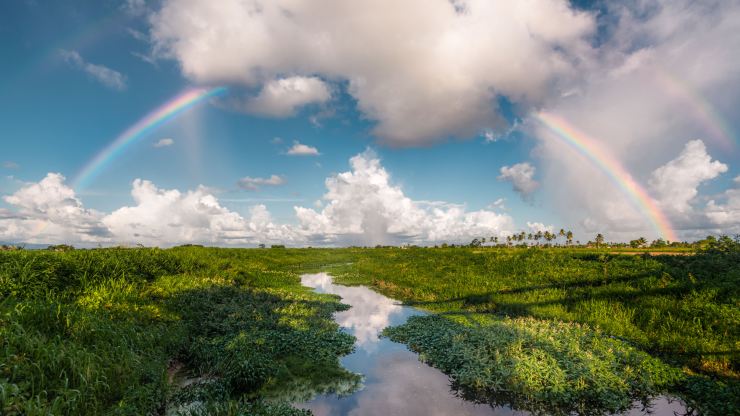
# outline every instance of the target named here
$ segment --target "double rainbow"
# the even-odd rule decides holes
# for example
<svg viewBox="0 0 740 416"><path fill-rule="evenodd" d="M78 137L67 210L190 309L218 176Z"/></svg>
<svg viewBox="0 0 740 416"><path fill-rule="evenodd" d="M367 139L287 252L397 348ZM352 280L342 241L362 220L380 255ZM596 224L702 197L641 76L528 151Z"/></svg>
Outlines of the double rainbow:
<svg viewBox="0 0 740 416"><path fill-rule="evenodd" d="M534 118L544 125L560 139L589 160L607 176L629 199L638 210L648 219L652 226L661 237L669 241L678 241L671 224L665 214L642 186L636 182L620 162L612 155L600 147L598 143L572 125L566 120L556 115L545 112L534 114Z"/></svg>
<svg viewBox="0 0 740 416"><path fill-rule="evenodd" d="M138 121L122 133L106 147L94 157L82 168L73 181L73 188L80 189L86 187L102 170L107 164L121 154L127 147L141 139L159 126L186 110L203 101L226 92L226 88L221 87L215 88L194 88L186 90L168 101Z"/></svg>

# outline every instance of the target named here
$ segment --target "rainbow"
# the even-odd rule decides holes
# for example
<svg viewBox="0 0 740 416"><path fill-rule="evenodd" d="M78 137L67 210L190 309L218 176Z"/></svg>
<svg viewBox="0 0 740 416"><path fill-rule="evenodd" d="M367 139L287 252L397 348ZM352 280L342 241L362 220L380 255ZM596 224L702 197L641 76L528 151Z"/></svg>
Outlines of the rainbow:
<svg viewBox="0 0 740 416"><path fill-rule="evenodd" d="M660 236L669 242L678 240L668 219L643 187L635 181L619 161L608 152L601 148L596 141L574 127L566 120L556 115L545 112L539 112L533 116L559 138L589 160L597 167L606 174L609 179L620 189L624 192L639 211L643 213Z"/></svg>
<svg viewBox="0 0 740 416"><path fill-rule="evenodd" d="M142 118L122 133L106 147L88 162L79 172L73 181L73 188L80 189L86 187L94 177L98 175L107 164L123 153L125 149L148 134L161 125L186 110L207 99L225 93L227 88L221 87L215 88L191 88L179 94Z"/></svg>
<svg viewBox="0 0 740 416"><path fill-rule="evenodd" d="M721 145L726 150L730 150L734 149L736 140L732 130L709 102L689 85L666 70L656 67L654 70L655 78L662 89L685 105L691 112L694 118L703 125L711 137Z"/></svg>

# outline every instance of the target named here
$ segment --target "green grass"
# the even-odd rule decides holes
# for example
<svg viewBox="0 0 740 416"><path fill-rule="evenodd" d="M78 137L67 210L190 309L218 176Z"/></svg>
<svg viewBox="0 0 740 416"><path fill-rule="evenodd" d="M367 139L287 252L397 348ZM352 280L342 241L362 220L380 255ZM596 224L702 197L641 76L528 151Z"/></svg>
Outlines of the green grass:
<svg viewBox="0 0 740 416"><path fill-rule="evenodd" d="M393 298L438 313L448 319L453 316L494 318L499 320L505 317L529 317L544 322L568 322L579 323L645 352L667 364L683 370L683 377L671 385L661 384L664 391L680 395L696 410L709 414L729 414L740 408L740 387L738 380L740 361L740 246L732 241L725 240L694 256L632 256L609 254L608 250L479 248L409 249L376 249L363 252L352 266L337 272L339 283L367 285ZM388 333L430 357L430 342L414 343L412 335L426 319L419 319L416 325L407 324ZM431 335L438 332L438 322L426 317ZM487 357L494 352L483 347L474 346L475 351ZM473 331L491 332L489 327L473 325ZM454 355L456 349L441 349L441 356ZM556 360L551 366L561 369L564 364ZM597 390L605 387L598 383L590 387ZM476 360L471 358L470 366L476 366ZM566 397L574 392L566 388ZM509 366L508 371L521 372ZM439 357L429 362L442 362ZM528 394L525 388L519 396Z"/></svg>
<svg viewBox="0 0 740 416"><path fill-rule="evenodd" d="M337 358L352 351L353 337L340 332L330 315L344 307L336 297L315 294L300 285L296 269L314 267L329 258L326 251L257 252L245 250L223 250L192 247L167 250L145 249L78 250L65 252L19 251L0 253L0 414L62 414L156 414L171 409L186 409L194 399L204 403L191 409L212 414L293 413L281 401L310 397L317 392L348 392L357 387L360 377L341 368ZM202 381L179 388L179 381L201 377ZM171 369L183 368L175 375Z"/></svg>
<svg viewBox="0 0 740 416"><path fill-rule="evenodd" d="M635 400L645 401L663 391L681 378L680 371L621 341L609 337L584 325L531 318L497 319L478 314L412 317L405 325L385 329L385 335L397 342L405 343L421 353L421 358L451 376L466 398L495 405L505 405L544 414L594 414L629 410Z"/></svg>
<svg viewBox="0 0 740 416"><path fill-rule="evenodd" d="M316 294L299 284L299 273L325 270L333 274L339 283L367 285L389 296L436 313L386 330L386 335L417 350L425 360L449 374L462 394L473 400L548 413L600 413L622 410L633 401L664 392L681 396L691 408L706 414L733 414L740 408L740 296L740 250L737 244L725 239L692 256L619 255L608 249L523 248L223 249L197 247L44 251L0 251L0 414L164 414L169 410L189 414L305 414L287 404L324 392L349 393L359 387L360 378L340 367L338 358L352 350L353 338L340 332L330 316L345 307L335 296Z"/></svg>

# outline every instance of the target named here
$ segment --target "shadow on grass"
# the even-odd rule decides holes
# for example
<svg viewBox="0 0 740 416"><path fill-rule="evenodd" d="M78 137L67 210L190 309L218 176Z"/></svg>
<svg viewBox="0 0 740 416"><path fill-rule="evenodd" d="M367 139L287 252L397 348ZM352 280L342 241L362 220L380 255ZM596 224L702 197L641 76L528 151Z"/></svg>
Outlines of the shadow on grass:
<svg viewBox="0 0 740 416"><path fill-rule="evenodd" d="M339 358L353 351L354 337L339 331L332 319L332 313L345 307L334 297L292 292L285 290L257 290L250 288L227 286L214 286L180 292L165 301L169 308L180 313L188 334L187 340L182 344L177 359L184 363L189 371L188 378L207 381L192 384L174 396L176 402L268 399L292 402L308 400L318 394L334 393L339 395L350 394L361 386L360 376L349 372L340 365Z"/></svg>

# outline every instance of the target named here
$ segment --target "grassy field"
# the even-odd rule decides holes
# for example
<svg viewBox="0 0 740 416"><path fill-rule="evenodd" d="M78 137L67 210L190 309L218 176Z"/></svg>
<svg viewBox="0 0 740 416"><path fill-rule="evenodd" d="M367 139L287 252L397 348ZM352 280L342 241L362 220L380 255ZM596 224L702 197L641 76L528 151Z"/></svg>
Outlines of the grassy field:
<svg viewBox="0 0 740 416"><path fill-rule="evenodd" d="M740 407L740 296L740 248L727 239L691 256L616 255L608 249L523 248L225 249L195 247L51 251L0 251L0 414L224 414L303 414L287 404L323 392L348 393L359 387L360 377L341 368L338 358L352 350L353 338L339 331L330 314L344 307L336 297L315 294L299 285L299 273L323 270L331 272L341 284L365 284L384 294L436 313L386 330L386 335L420 352L422 358L450 375L462 394L473 400L548 413L600 413L622 410L633 401L666 392L683 397L693 409L706 414L734 414Z"/></svg>
<svg viewBox="0 0 740 416"><path fill-rule="evenodd" d="M392 339L406 343L448 374L469 394L482 401L500 402L497 397L513 386L521 408L536 408L559 402L547 412L579 411L584 406L618 412L627 402L626 397L638 398L645 393L669 392L683 397L693 409L706 414L736 414L740 408L740 291L740 245L727 238L692 256L643 256L610 254L610 250L509 248L381 249L364 251L351 266L335 273L342 284L363 284L392 297L439 314L431 317L414 319L406 325L386 331ZM642 364L636 367L629 355L634 350L645 352L667 366ZM610 385L612 376L625 366L638 372L620 375L625 385ZM593 336L611 339L610 345L595 345ZM464 367L481 375L459 374L452 369ZM567 368L563 378L542 376ZM496 344L514 333L516 343ZM548 326L559 322L572 323L567 329ZM604 391L603 397L590 397L594 391ZM491 361L492 351L505 355ZM580 334L584 328L589 335L586 340ZM512 321L505 317L526 318ZM645 366L652 369L641 373Z"/></svg>
<svg viewBox="0 0 740 416"><path fill-rule="evenodd" d="M299 284L297 268L310 268L312 263L336 259L338 253L314 250L272 251L207 249L194 247L168 250L148 249L77 250L65 252L29 251L0 251L0 415L156 414L187 409L213 414L302 414L283 402L325 391L347 392L357 387L360 378L340 368L338 358L352 350L353 338L340 332L330 315L343 307L336 298L314 294Z"/></svg>

